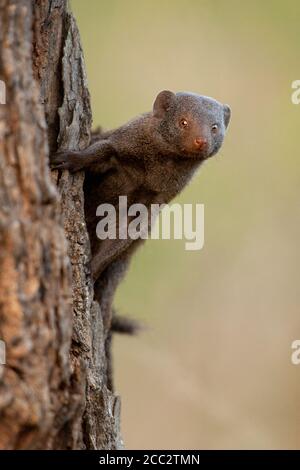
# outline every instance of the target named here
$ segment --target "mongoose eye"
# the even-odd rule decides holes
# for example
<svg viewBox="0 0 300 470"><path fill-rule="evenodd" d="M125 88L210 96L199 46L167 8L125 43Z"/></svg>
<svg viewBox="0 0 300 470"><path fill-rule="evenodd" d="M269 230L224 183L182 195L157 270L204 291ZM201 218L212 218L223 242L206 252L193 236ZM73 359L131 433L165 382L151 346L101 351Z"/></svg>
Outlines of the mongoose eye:
<svg viewBox="0 0 300 470"><path fill-rule="evenodd" d="M180 124L183 128L186 128L188 125L188 121L185 119L181 119Z"/></svg>
<svg viewBox="0 0 300 470"><path fill-rule="evenodd" d="M212 131L212 132L216 133L219 127L218 124L214 124L211 129Z"/></svg>

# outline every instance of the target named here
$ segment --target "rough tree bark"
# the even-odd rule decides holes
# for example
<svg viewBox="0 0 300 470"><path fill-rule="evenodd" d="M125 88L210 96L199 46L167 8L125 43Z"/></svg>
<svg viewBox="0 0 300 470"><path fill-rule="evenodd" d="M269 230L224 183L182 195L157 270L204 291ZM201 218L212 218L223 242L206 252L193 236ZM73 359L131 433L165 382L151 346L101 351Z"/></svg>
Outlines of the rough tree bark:
<svg viewBox="0 0 300 470"><path fill-rule="evenodd" d="M7 363L0 370L0 449L113 449L122 447L119 429L119 400L107 387L107 361L104 348L105 338L99 306L93 299L93 289L89 266L90 250L83 209L83 174L49 174L48 152L57 148L83 148L90 140L91 113L82 52L76 23L64 0L0 0L0 79L6 83L6 104L0 104L0 338L6 342Z"/></svg>

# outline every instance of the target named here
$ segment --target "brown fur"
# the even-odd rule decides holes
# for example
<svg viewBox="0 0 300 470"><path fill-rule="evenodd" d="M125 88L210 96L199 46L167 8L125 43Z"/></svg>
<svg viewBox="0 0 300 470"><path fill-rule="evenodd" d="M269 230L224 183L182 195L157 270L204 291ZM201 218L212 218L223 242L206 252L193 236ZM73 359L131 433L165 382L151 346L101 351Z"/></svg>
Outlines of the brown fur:
<svg viewBox="0 0 300 470"><path fill-rule="evenodd" d="M113 327L112 316L112 303L115 290L125 273L131 256L142 240L98 240L96 234L97 217L96 210L101 203L109 203L118 206L118 197L125 194L128 198L128 206L134 203L142 203L146 205L169 203L187 184L194 173L205 160L215 154L221 146L230 117L230 110L227 105L223 105L212 99L191 93L175 93L164 91L157 96L152 111L136 118L115 130L102 133L98 131L93 135L91 145L83 151L73 151L59 152L51 157L52 167L56 169L67 169L72 172L85 170L86 175L84 187L85 197L85 215L91 243L92 255L92 271L95 283L95 296L99 300L107 328ZM123 327L119 323L118 328L124 331Z"/></svg>

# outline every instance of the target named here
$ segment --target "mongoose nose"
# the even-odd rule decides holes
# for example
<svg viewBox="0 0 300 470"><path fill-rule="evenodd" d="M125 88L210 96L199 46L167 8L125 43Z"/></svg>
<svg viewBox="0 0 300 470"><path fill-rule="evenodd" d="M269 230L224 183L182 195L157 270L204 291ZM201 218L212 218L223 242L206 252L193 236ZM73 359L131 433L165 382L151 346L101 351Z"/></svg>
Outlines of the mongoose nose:
<svg viewBox="0 0 300 470"><path fill-rule="evenodd" d="M196 138L194 141L196 147L199 147L197 148L202 149L206 147L207 145L207 140L205 139L200 138Z"/></svg>

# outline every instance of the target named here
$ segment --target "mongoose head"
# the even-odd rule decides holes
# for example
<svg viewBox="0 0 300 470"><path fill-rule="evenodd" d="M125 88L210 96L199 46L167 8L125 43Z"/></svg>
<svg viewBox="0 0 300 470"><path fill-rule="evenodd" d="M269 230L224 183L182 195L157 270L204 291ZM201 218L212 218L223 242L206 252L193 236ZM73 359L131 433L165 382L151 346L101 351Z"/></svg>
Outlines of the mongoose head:
<svg viewBox="0 0 300 470"><path fill-rule="evenodd" d="M180 154L193 158L207 159L217 153L223 142L226 129L229 123L231 112L228 105L224 105L211 98L192 93L182 92L174 94L173 92L165 90L159 93L154 103L153 110L153 115L158 121L158 130L166 141Z"/></svg>

